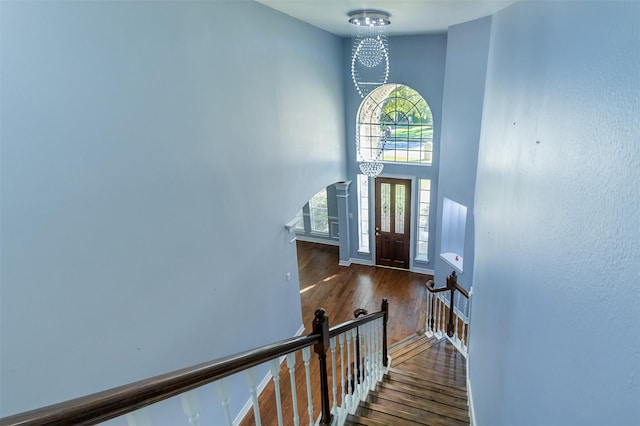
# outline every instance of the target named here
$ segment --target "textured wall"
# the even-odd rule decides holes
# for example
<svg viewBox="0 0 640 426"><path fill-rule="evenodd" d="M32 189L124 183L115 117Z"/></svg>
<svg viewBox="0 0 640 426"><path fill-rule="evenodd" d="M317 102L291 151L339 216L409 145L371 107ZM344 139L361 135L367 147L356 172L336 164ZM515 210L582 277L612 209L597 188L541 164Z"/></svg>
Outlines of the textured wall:
<svg viewBox="0 0 640 426"><path fill-rule="evenodd" d="M300 306L295 250L283 227L317 190L345 178L344 115L342 85L342 48L340 39L253 2L1 2L2 99L2 183L1 416L118 385L292 336L301 325ZM246 401L249 393L243 385L231 403L235 411ZM295 278L287 282L285 273L291 272Z"/></svg>
<svg viewBox="0 0 640 426"><path fill-rule="evenodd" d="M470 376L478 426L522 425L640 425L640 332L640 286L640 144L640 2L523 2L494 14L476 192L476 236L474 292L469 358Z"/></svg>
<svg viewBox="0 0 640 426"><path fill-rule="evenodd" d="M438 256L442 252L443 222L443 199L446 197L467 207L466 225L464 243L464 266L463 273L458 273L458 283L469 289L473 278L474 245L474 223L473 212L476 174L484 96L491 18L486 17L450 27L447 36L447 51L444 88L443 113L438 184L438 201L437 208L432 209L433 214L437 214L437 228L434 258L435 266L435 282L438 287L446 285L446 278L454 269Z"/></svg>

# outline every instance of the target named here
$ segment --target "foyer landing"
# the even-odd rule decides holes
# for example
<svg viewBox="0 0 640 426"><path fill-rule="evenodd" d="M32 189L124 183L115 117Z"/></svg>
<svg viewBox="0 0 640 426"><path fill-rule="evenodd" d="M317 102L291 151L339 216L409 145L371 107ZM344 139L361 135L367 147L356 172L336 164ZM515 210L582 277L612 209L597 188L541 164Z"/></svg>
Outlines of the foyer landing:
<svg viewBox="0 0 640 426"><path fill-rule="evenodd" d="M414 334L425 326L426 301L427 297L425 284L432 276L401 270L352 264L348 267L338 266L339 256L337 246L297 241L297 246L302 312L302 316L307 334L315 311L318 307L323 307L329 317L331 326L353 319L353 311L358 308L366 309L370 312L379 311L382 298L388 298L390 309L388 328L388 341L390 345Z"/></svg>

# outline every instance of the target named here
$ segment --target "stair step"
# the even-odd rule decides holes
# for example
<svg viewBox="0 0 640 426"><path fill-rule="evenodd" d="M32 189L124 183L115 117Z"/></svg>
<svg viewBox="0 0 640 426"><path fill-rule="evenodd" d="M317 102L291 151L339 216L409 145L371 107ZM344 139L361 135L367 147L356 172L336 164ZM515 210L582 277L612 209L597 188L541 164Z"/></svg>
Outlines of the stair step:
<svg viewBox="0 0 640 426"><path fill-rule="evenodd" d="M399 404L393 404L385 405L377 403L364 401L359 407L357 413L361 416L366 416L381 421L386 422L390 425L395 425L399 426L406 425L413 425L417 424L424 425L453 426L468 426L469 422L461 421L431 413L413 409Z"/></svg>
<svg viewBox="0 0 640 426"><path fill-rule="evenodd" d="M353 415L349 414L346 418L345 425L364 426L388 426L390 424L374 420L370 418L364 417L357 415Z"/></svg>
<svg viewBox="0 0 640 426"><path fill-rule="evenodd" d="M465 388L445 384L433 381L423 378L418 379L396 372L391 372L391 374L387 373L383 379L383 383L391 383L398 386L421 389L425 389L435 391L466 400L467 398L467 393Z"/></svg>
<svg viewBox="0 0 640 426"><path fill-rule="evenodd" d="M388 389L384 389L380 391L370 392L368 401L374 403L387 406L392 405L400 407L405 411L417 414L424 413L428 413L453 419L458 421L469 422L468 407L463 403L461 407L457 407L441 403L437 400L428 400L417 396L399 392L394 392Z"/></svg>
<svg viewBox="0 0 640 426"><path fill-rule="evenodd" d="M439 382L434 380L430 380L423 375L407 370L399 368L389 367L388 371L385 376L394 377L403 376L397 379L401 379L403 377L408 380L419 381L417 382L425 381L432 382L436 384L442 384ZM465 385L456 385L446 384L446 387L458 390L466 394L467 389Z"/></svg>
<svg viewBox="0 0 640 426"><path fill-rule="evenodd" d="M423 334L419 334L417 333L413 335L392 345L388 349L388 354L396 354L401 353L414 346L419 344L423 341L432 339L434 338L428 338Z"/></svg>
<svg viewBox="0 0 640 426"><path fill-rule="evenodd" d="M399 353L396 352L394 357L392 354L393 363L395 366L411 358L424 352L430 348L438 344L440 341L436 339L432 338L426 338L426 337L416 341L413 345L408 345L407 350Z"/></svg>
<svg viewBox="0 0 640 426"><path fill-rule="evenodd" d="M467 399L456 396L445 394L438 390L420 388L404 385L405 386L392 383L382 383L378 385L376 392L392 392L398 395L398 398L401 398L409 400L414 399L419 403L428 403L433 401L450 406L455 408L459 408L464 410L468 409Z"/></svg>
<svg viewBox="0 0 640 426"><path fill-rule="evenodd" d="M426 380L454 387L462 390L466 390L466 369L460 368L455 370L449 369L443 366L428 367L424 367L418 362L408 362L396 367L396 371L402 371L411 372L413 377L417 380Z"/></svg>

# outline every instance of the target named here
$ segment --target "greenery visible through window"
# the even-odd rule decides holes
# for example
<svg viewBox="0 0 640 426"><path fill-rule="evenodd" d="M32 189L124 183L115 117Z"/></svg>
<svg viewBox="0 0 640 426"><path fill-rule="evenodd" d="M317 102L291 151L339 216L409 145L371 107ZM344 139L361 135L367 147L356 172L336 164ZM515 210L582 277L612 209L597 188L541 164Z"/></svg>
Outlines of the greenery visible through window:
<svg viewBox="0 0 640 426"><path fill-rule="evenodd" d="M327 204L327 195L326 188L315 194L309 202L309 206L311 225L311 231L313 232L325 234L329 233L328 211Z"/></svg>
<svg viewBox="0 0 640 426"><path fill-rule="evenodd" d="M357 176L358 212L359 219L358 223L359 249L360 252L369 253L369 198L368 194L369 190L368 181L368 177L359 173Z"/></svg>
<svg viewBox="0 0 640 426"><path fill-rule="evenodd" d="M363 101L358 112L358 119L357 136L359 143L358 161L370 161L377 156L383 161L389 162L412 163L431 165L432 161L433 120L430 108L427 103L418 92L408 86L396 84L386 84L372 91Z"/></svg>
<svg viewBox="0 0 640 426"><path fill-rule="evenodd" d="M419 200L418 239L417 259L426 261L428 258L429 224L429 213L431 185L431 181L428 179L419 179L419 192L418 196Z"/></svg>

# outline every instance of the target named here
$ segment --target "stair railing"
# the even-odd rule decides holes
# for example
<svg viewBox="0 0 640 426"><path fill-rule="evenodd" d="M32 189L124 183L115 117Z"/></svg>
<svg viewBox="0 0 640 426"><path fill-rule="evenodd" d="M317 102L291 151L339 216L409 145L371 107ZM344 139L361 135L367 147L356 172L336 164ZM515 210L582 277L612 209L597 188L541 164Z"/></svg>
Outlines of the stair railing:
<svg viewBox="0 0 640 426"><path fill-rule="evenodd" d="M383 298L381 310L330 328L324 309L315 310L311 334L285 340L225 357L86 396L0 419L0 426L69 424L78 425L92 425L125 415L129 424L150 423L147 409L155 403L180 395L187 424L195 425L199 424L198 402L196 389L214 382L223 409L226 425L232 425L227 377L245 371L251 394L255 425L261 424L255 373L255 367L265 363L269 365L275 388L278 425L300 423L295 374L296 352L301 351L306 375L308 424L322 425L343 424L347 414L354 412L360 400L364 400L369 390L373 389L386 372L387 360L386 326L388 319L388 302ZM291 395L293 410L293 420L283 420L279 386L280 365L278 358L285 359L291 381ZM316 419L314 413L309 364L311 348L317 356L319 374L320 412ZM361 363L361 382L352 385L348 383L352 373L350 363L352 357ZM328 366L331 365L331 379L332 391L330 396ZM331 355L328 361L326 352L330 350ZM339 346L339 359L335 356ZM356 335L361 336L356 345ZM338 395L338 383L342 393Z"/></svg>
<svg viewBox="0 0 640 426"><path fill-rule="evenodd" d="M432 279L425 284L428 290L427 310L425 330L427 336L440 338L446 336L457 349L466 357L468 348L469 318L471 303L469 292L457 283L457 276L454 270L447 278L445 287L435 288Z"/></svg>

